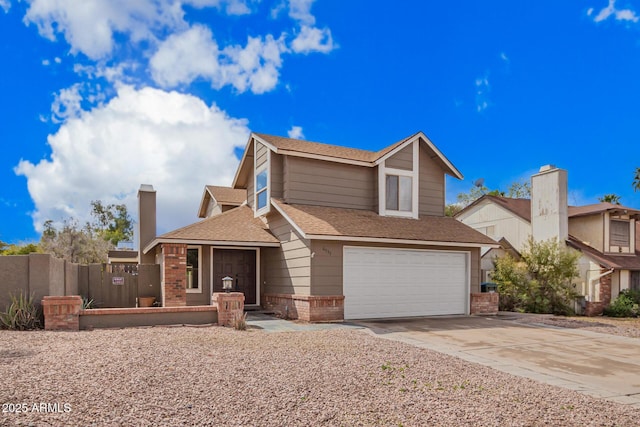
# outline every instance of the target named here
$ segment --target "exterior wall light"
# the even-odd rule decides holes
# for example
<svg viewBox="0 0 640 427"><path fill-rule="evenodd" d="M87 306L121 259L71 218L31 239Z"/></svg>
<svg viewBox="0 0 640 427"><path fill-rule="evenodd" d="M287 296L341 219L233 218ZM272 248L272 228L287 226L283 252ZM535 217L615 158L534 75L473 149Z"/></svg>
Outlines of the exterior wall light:
<svg viewBox="0 0 640 427"><path fill-rule="evenodd" d="M222 279L222 287L224 291L228 293L229 292L232 290L233 286L233 278L227 276Z"/></svg>

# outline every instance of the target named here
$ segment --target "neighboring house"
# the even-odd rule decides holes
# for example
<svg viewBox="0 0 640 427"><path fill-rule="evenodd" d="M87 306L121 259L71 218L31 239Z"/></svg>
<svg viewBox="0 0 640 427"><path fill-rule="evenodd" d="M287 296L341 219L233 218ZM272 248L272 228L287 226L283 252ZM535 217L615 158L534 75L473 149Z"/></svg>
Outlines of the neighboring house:
<svg viewBox="0 0 640 427"><path fill-rule="evenodd" d="M199 211L201 221L156 237L147 222L155 224L155 193L150 185L140 190L141 255L162 265L163 306L210 304L212 292L222 292L222 277L229 276L234 279L236 289L244 293L246 306L261 306L289 317L312 321L455 314L469 314L471 295L480 291L480 247L498 247L495 241L452 218L445 217L445 174L461 179L461 174L421 131L420 132L376 152L259 134L251 134L231 187L206 187Z"/></svg>
<svg viewBox="0 0 640 427"><path fill-rule="evenodd" d="M499 242L502 247L483 250L482 263L482 280L488 281L493 267L493 259L507 251L517 256L531 235L536 241L556 238L582 253L579 263L580 277L575 280L576 290L585 297L586 314L602 313L602 308L616 298L621 290L629 288L640 289L640 242L639 227L640 210L609 203L601 203L583 206L567 206L567 175L565 170L547 166L542 168L539 173L532 177L532 199L516 199L485 195L455 215L457 219Z"/></svg>

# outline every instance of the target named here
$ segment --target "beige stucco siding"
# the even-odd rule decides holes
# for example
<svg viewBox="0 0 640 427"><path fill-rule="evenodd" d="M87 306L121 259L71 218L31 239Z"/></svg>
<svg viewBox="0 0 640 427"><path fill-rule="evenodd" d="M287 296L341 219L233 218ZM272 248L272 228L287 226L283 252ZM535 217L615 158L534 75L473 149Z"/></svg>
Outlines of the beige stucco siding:
<svg viewBox="0 0 640 427"><path fill-rule="evenodd" d="M376 177L372 168L330 162L319 160L287 156L284 160L284 200L289 203L310 204L323 206L373 210L375 202L375 185Z"/></svg>
<svg viewBox="0 0 640 427"><path fill-rule="evenodd" d="M445 196L445 181L444 173L439 165L432 160L424 147L420 146L419 153L419 214L423 215L444 216Z"/></svg>
<svg viewBox="0 0 640 427"><path fill-rule="evenodd" d="M599 214L597 215L592 215L579 217L569 218L568 229L569 227L569 234L588 244L592 247L600 251L604 251L604 228L603 217Z"/></svg>
<svg viewBox="0 0 640 427"><path fill-rule="evenodd" d="M406 170L413 170L413 145L409 144L408 146L401 150L397 153L390 157L385 161L385 167Z"/></svg>
<svg viewBox="0 0 640 427"><path fill-rule="evenodd" d="M263 292L270 294L287 294L310 295L310 269L311 258L310 244L308 240L302 239L284 218L272 211L267 217L270 230L281 242L281 248L265 248L262 253L264 268Z"/></svg>
<svg viewBox="0 0 640 427"><path fill-rule="evenodd" d="M531 226L528 222L508 211L492 203L486 203L458 217L457 219L467 225L487 235L497 241L504 237L505 239L519 251L522 251L531 233Z"/></svg>
<svg viewBox="0 0 640 427"><path fill-rule="evenodd" d="M447 247L394 245L379 243L356 243L335 241L313 240L311 243L311 250L313 257L311 260L311 291L313 295L343 295L343 250L344 246L357 246L374 247L443 250L460 251L470 252L470 293L479 292L480 288L480 252L479 248L465 248Z"/></svg>

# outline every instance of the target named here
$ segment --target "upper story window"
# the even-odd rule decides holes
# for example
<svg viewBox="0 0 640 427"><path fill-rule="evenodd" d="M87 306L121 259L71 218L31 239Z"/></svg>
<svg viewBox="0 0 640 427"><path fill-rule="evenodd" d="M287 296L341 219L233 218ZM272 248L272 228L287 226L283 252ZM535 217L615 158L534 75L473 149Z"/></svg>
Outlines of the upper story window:
<svg viewBox="0 0 640 427"><path fill-rule="evenodd" d="M621 220L613 220L613 218L610 222L610 245L613 246L628 247L630 244L630 225L629 221Z"/></svg>
<svg viewBox="0 0 640 427"><path fill-rule="evenodd" d="M412 198L412 176L391 175L387 174L386 177L386 210L391 211L411 212L413 207Z"/></svg>
<svg viewBox="0 0 640 427"><path fill-rule="evenodd" d="M268 173L266 165L262 170L256 173L255 195L255 199L256 211L266 208L268 203Z"/></svg>

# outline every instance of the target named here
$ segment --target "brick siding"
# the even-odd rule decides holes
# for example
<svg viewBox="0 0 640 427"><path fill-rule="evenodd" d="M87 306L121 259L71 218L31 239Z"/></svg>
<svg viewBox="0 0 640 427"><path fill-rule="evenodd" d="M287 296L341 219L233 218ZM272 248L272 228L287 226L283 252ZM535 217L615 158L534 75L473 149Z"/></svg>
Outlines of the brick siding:
<svg viewBox="0 0 640 427"><path fill-rule="evenodd" d="M43 310L45 325L45 330L58 330L79 331L79 315L82 305L82 298L79 296L45 296L42 301Z"/></svg>
<svg viewBox="0 0 640 427"><path fill-rule="evenodd" d="M168 307L173 307L186 306L186 282L187 278L186 267L187 244L168 244L166 243L162 245L162 251L164 258L164 297L163 306Z"/></svg>
<svg viewBox="0 0 640 427"><path fill-rule="evenodd" d="M485 293L471 293L470 308L470 314L475 315L497 315L499 308L499 294L495 292L487 292Z"/></svg>
<svg viewBox="0 0 640 427"><path fill-rule="evenodd" d="M309 296L285 294L264 294L262 297L262 304L267 310L272 310L282 317L290 319L297 319L310 322L316 322L339 321L344 320L344 296L340 295L326 296Z"/></svg>

